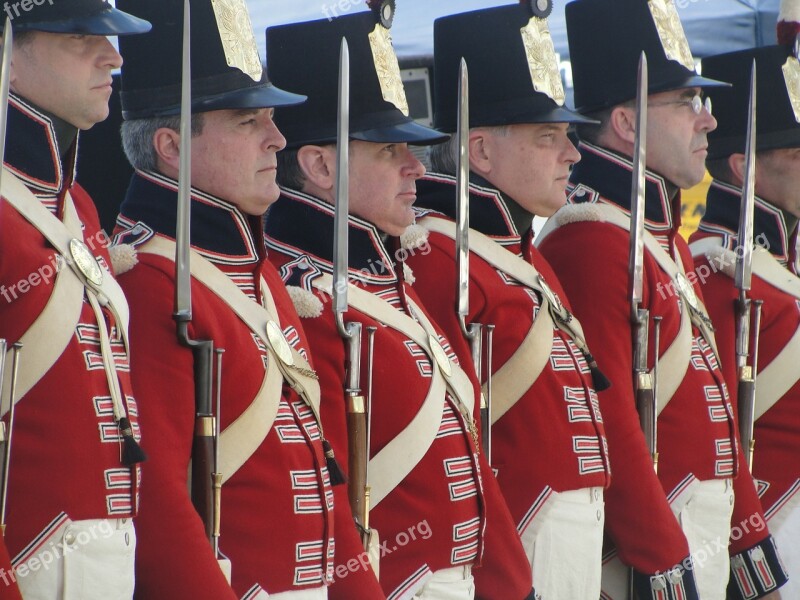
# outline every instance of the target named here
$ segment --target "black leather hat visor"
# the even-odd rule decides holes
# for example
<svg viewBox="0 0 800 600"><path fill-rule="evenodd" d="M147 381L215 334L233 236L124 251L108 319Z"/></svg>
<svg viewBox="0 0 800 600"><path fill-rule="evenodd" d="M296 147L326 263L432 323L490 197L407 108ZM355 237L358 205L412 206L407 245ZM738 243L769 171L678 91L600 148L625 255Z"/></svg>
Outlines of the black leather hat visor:
<svg viewBox="0 0 800 600"><path fill-rule="evenodd" d="M108 5L104 5L99 11L86 15L69 16L63 19L44 21L30 21L22 20L18 22L12 21L14 31L39 31L55 33L69 33L110 36L147 33L151 28L151 24L147 21L126 13Z"/></svg>

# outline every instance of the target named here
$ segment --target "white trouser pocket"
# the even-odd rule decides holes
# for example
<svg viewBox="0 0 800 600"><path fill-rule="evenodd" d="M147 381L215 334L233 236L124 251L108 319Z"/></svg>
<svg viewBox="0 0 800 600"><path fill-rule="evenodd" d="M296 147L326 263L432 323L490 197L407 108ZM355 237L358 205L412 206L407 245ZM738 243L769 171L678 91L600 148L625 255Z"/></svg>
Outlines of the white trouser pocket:
<svg viewBox="0 0 800 600"><path fill-rule="evenodd" d="M54 531L36 551L23 562L15 566L19 586L25 600L132 600L134 587L134 560L136 539L132 519L102 519L98 520L68 521Z"/></svg>

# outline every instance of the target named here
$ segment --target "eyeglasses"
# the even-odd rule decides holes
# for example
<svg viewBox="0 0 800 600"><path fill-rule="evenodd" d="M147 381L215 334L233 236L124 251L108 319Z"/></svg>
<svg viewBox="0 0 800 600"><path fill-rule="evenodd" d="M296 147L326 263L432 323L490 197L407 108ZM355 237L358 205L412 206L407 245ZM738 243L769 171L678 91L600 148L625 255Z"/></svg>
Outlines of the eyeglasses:
<svg viewBox="0 0 800 600"><path fill-rule="evenodd" d="M681 100L667 101L655 103L649 103L649 106L655 107L673 105L683 105L691 108L695 115L699 115L704 107L710 116L712 113L712 105L710 97L706 97L703 99L700 95L696 95L688 100Z"/></svg>

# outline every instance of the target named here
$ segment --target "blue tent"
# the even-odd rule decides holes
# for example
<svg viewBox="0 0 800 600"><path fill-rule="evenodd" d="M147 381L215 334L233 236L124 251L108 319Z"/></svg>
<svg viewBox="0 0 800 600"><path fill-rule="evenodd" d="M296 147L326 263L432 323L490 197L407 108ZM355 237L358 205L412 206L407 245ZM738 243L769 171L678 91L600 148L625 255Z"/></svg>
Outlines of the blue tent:
<svg viewBox="0 0 800 600"><path fill-rule="evenodd" d="M701 58L705 56L755 46L775 44L775 28L780 0L674 0L695 57ZM432 22L440 16L509 3L495 0L397 0L397 13L392 31L396 50L400 57L427 55L432 52ZM329 18L367 9L363 0L248 0L252 21L263 59L265 46L264 31L268 26L315 19ZM564 15L564 10L567 0L554 0L554 9L549 21L556 49L564 60L569 58Z"/></svg>

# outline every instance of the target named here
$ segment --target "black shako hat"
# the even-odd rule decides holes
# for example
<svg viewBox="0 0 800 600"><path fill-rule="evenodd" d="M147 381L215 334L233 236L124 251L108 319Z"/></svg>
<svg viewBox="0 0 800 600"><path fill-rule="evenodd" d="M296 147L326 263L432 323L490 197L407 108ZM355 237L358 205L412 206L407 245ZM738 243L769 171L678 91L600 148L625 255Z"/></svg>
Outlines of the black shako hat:
<svg viewBox="0 0 800 600"><path fill-rule="evenodd" d="M347 38L350 60L350 138L358 140L383 143L406 143L425 145L446 141L448 136L417 123L409 117L407 103L396 56L392 47L389 31L393 6L392 0L384 0L377 9L338 17L268 28L266 32L267 51L270 77L279 85L289 87L307 95L309 99L305 104L278 111L275 119L290 148L310 144L335 143L337 123L339 62L341 39Z"/></svg>
<svg viewBox="0 0 800 600"><path fill-rule="evenodd" d="M28 0L20 2L5 2L3 6L4 14L0 13L0 32L3 28L7 16L10 19L14 32L32 31L111 36L145 33L151 29L150 23L116 8L104 0Z"/></svg>
<svg viewBox="0 0 800 600"><path fill-rule="evenodd" d="M576 0L567 4L565 11L576 108L585 113L611 107L635 98L638 66L641 52L646 52L649 80L648 93L653 94L682 88L724 86L729 84L702 77L696 73L693 58L673 0Z"/></svg>
<svg viewBox="0 0 800 600"><path fill-rule="evenodd" d="M732 154L745 152L751 66L754 59L757 65L756 104L756 149L760 151L779 148L800 147L800 96L797 92L797 84L800 73L800 64L789 46L767 46L708 57L702 60L703 74L733 82L733 88L716 90L711 95L715 116L718 121L718 128L708 134L709 158L722 158Z"/></svg>
<svg viewBox="0 0 800 600"><path fill-rule="evenodd" d="M279 89L268 81L261 64L245 0L229 0L225 2L206 0L190 0L191 18L192 111L196 113L215 110L275 107L302 103L306 97ZM153 30L147 35L120 40L120 51L124 59L122 70L121 99L123 118L127 120L156 116L176 115L180 113L183 30L183 0L117 0L118 5L153 22Z"/></svg>
<svg viewBox="0 0 800 600"><path fill-rule="evenodd" d="M435 128L453 133L457 126L459 65L461 58L465 59L469 74L470 88L469 127L494 126L525 123L560 122L583 123L595 122L563 107L565 96L553 43L545 18L533 15L529 3L518 4L468 12L439 18L434 23Z"/></svg>

